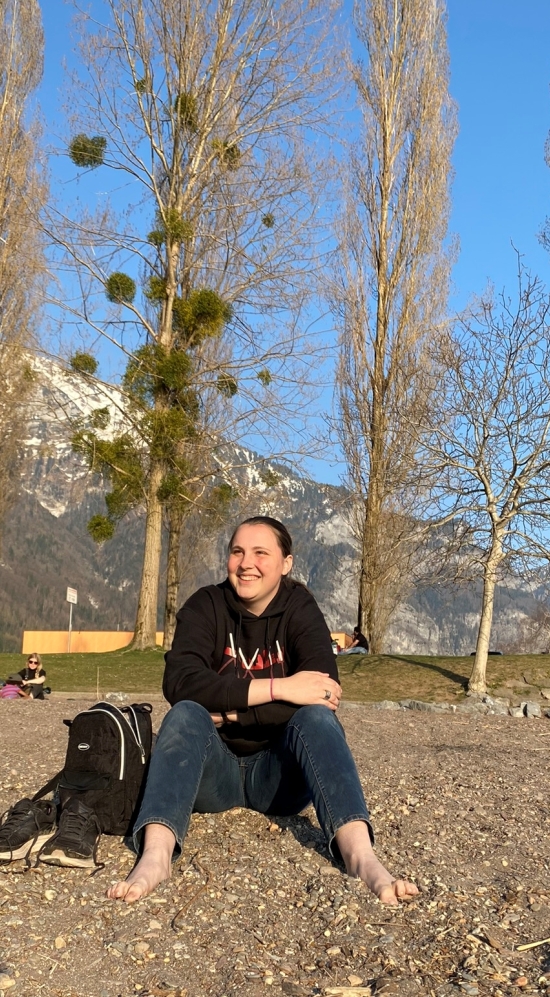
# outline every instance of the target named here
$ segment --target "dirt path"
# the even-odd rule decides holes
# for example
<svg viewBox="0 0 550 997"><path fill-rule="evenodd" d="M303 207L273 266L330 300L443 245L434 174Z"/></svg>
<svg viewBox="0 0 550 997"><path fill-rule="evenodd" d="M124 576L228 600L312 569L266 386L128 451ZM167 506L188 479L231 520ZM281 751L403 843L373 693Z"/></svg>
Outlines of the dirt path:
<svg viewBox="0 0 550 997"><path fill-rule="evenodd" d="M550 861L547 761L550 748L550 721L503 717L384 712L347 704L340 713L361 774L376 831L378 852L393 872L414 878L423 891L418 901L393 913L331 865L312 811L297 818L273 821L245 810L193 818L182 861L175 869L172 881L137 906L126 907L104 899L105 888L130 868L134 857L119 839L103 837L98 854L106 868L91 877L83 871L42 866L25 874L22 862L0 867L0 994L64 997L203 997L258 996L271 992L305 997L352 984L357 994L454 995L541 993L550 992L550 944L520 953L517 945L550 937ZM34 790L63 764L67 732L61 721L93 702L70 697L43 703L0 701L0 804L3 810ZM153 716L157 728L165 708L157 698Z"/></svg>

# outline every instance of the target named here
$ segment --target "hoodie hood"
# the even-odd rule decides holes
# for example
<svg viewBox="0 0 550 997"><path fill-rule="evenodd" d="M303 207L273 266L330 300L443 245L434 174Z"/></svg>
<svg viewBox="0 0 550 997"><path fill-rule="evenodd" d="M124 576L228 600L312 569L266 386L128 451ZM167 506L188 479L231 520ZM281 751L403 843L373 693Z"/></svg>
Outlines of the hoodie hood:
<svg viewBox="0 0 550 997"><path fill-rule="evenodd" d="M292 580L282 577L279 589L274 597L263 612L258 616L250 612L238 597L228 578L219 586L223 592L226 604L232 616L244 619L257 620L281 616L289 603L293 589L297 587Z"/></svg>
<svg viewBox="0 0 550 997"><path fill-rule="evenodd" d="M232 668L235 674L241 677L265 677L282 676L286 674L282 620L296 585L290 581L282 580L279 590L264 611L258 616L250 612L239 599L230 581L226 579L218 588L222 591L224 600L228 613L228 631L222 670Z"/></svg>

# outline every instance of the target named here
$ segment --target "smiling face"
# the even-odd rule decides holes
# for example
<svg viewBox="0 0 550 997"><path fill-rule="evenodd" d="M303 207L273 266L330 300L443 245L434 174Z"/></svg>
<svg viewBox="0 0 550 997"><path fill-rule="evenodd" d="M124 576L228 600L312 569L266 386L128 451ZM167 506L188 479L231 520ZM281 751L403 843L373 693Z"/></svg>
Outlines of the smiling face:
<svg viewBox="0 0 550 997"><path fill-rule="evenodd" d="M276 535L269 526L256 524L243 524L237 531L232 541L227 564L228 577L239 598L250 612L259 616L269 604L279 589L281 578L291 571L293 555L283 556Z"/></svg>
<svg viewBox="0 0 550 997"><path fill-rule="evenodd" d="M37 669L39 664L39 663L35 656L33 655L32 655L28 658L27 663L27 667L31 668L33 671Z"/></svg>

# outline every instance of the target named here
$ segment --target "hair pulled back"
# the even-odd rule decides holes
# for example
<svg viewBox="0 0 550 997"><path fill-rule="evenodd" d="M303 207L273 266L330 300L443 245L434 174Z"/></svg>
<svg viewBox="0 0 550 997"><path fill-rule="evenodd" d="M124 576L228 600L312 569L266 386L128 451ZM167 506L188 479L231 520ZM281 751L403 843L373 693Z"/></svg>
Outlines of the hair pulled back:
<svg viewBox="0 0 550 997"><path fill-rule="evenodd" d="M229 544L229 550L232 546L236 535L241 526L248 525L264 525L271 529L275 535L277 543L282 553L285 558L292 554L292 538L287 528L280 521L268 516L255 516L247 519L238 524L231 537Z"/></svg>

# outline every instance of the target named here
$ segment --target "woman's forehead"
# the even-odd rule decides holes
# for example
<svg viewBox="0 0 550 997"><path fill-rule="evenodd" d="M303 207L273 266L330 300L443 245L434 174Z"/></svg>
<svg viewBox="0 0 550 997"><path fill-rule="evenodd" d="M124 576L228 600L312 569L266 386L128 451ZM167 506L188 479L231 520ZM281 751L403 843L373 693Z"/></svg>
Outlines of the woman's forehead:
<svg viewBox="0 0 550 997"><path fill-rule="evenodd" d="M252 547L259 546L263 546L271 548L278 547L278 543L275 533L269 526L262 524L243 524L238 529L233 539L232 546L237 546L245 544Z"/></svg>

